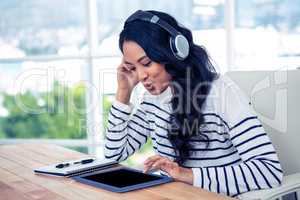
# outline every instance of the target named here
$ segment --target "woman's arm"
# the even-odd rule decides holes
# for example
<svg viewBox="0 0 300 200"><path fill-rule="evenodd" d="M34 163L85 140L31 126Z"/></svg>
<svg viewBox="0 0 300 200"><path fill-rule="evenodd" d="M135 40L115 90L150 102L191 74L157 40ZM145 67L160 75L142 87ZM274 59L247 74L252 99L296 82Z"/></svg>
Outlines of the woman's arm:
<svg viewBox="0 0 300 200"><path fill-rule="evenodd" d="M240 164L229 166L203 167L199 168L193 168L194 180L193 185L216 192L220 192L232 196L245 192L253 190L271 188L280 185L282 180L283 174L279 161L274 148L259 121L256 117L249 117L249 118L242 120L238 126L231 128L230 133L231 140L240 155L242 161Z"/></svg>
<svg viewBox="0 0 300 200"><path fill-rule="evenodd" d="M132 91L138 82L138 78L137 73L132 66L128 66L124 63L124 59L123 59L117 70L118 89L117 90L115 103L111 107L108 118L108 127L106 133L105 145L104 152L106 158L113 159L119 161L125 160L137 150L144 144L145 144L150 133L149 124L147 120L146 114L141 106L132 114L133 107L129 102Z"/></svg>
<svg viewBox="0 0 300 200"><path fill-rule="evenodd" d="M249 102L242 91L234 84L232 84L225 88L226 89L224 101L222 101L225 109L219 111L228 129L230 138L233 145L236 149L241 159L241 163L236 165L227 166L205 167L193 169L194 179L194 185L216 192L221 192L231 196L252 190L270 188L280 185L283 177L283 172L275 150L255 112L249 104Z"/></svg>
<svg viewBox="0 0 300 200"><path fill-rule="evenodd" d="M108 127L106 131L105 145L104 152L106 158L113 159L119 161L125 160L136 151L141 148L143 144L145 144L150 134L150 127L146 117L146 114L141 106L132 114L132 106L123 103L118 101L115 101L110 110L108 118Z"/></svg>

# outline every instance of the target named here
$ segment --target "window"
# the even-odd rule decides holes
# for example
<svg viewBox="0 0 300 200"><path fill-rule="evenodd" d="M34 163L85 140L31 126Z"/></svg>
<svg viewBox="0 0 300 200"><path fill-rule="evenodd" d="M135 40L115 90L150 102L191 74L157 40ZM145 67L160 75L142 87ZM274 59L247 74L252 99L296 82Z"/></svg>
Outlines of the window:
<svg viewBox="0 0 300 200"><path fill-rule="evenodd" d="M294 68L299 67L300 56L300 52L299 48L300 44L300 13L299 0L285 1L287 0L270 0L260 1L254 0L248 1L236 0L236 27L234 35L235 41L235 69L246 70L272 70L286 68Z"/></svg>
<svg viewBox="0 0 300 200"><path fill-rule="evenodd" d="M85 84L81 81L81 72L86 62L79 60L67 60L63 61L37 62L28 61L5 64L1 63L0 66L3 79L1 77L1 99L0 128L1 138L25 138L82 139L86 137L85 124L86 119L85 106Z"/></svg>
<svg viewBox="0 0 300 200"><path fill-rule="evenodd" d="M0 2L1 15L0 24L0 143L13 142L18 140L43 139L47 141L53 141L63 145L80 146L85 145L83 152L87 152L86 145L87 132L86 121L87 121L85 96L86 92L85 70L89 64L85 56L88 52L87 43L86 0L74 0L71 4L69 0L37 1L33 0L25 1L18 0L10 1L5 0Z"/></svg>
<svg viewBox="0 0 300 200"><path fill-rule="evenodd" d="M21 57L37 55L75 55L84 53L82 50L86 43L86 23L85 0L72 0L72 4L69 0L41 0L37 1L31 0L28 1L16 0L11 1L5 0L0 2L1 15L0 22L0 58Z"/></svg>

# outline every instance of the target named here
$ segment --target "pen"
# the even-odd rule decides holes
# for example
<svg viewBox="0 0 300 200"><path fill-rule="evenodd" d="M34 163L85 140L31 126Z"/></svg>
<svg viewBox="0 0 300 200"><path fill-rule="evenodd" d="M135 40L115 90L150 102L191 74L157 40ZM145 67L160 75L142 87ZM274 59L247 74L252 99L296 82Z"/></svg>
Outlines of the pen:
<svg viewBox="0 0 300 200"><path fill-rule="evenodd" d="M86 159L72 163L75 164L85 164L90 163L94 161L94 159L90 158L92 159Z"/></svg>
<svg viewBox="0 0 300 200"><path fill-rule="evenodd" d="M57 168L62 168L67 167L71 164L67 163L62 163L55 166Z"/></svg>
<svg viewBox="0 0 300 200"><path fill-rule="evenodd" d="M94 159L90 158L92 159L86 159L74 162L73 164L85 164L90 163L94 161ZM57 168L62 168L70 166L70 163L61 163L55 166Z"/></svg>

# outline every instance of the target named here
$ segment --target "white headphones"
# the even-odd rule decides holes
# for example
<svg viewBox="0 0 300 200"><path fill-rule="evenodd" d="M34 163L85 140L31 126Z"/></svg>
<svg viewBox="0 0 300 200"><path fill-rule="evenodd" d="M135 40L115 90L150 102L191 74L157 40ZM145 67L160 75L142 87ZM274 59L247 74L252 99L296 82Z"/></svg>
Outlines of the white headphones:
<svg viewBox="0 0 300 200"><path fill-rule="evenodd" d="M134 13L126 20L125 25L133 21L138 20L146 21L158 25L165 30L171 35L169 40L170 42L170 47L174 56L179 60L183 60L187 58L189 54L189 45L188 41L184 35L178 31L165 21L159 18L158 16L146 11L139 10Z"/></svg>

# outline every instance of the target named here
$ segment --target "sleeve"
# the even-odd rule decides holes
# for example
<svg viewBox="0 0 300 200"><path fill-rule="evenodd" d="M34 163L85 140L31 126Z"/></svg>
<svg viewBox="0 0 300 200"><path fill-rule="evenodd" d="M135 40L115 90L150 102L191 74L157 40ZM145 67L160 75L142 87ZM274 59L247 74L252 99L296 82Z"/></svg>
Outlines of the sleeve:
<svg viewBox="0 0 300 200"><path fill-rule="evenodd" d="M142 145L146 143L150 133L149 123L146 119L146 114L140 105L134 113L132 103L131 105L127 105L117 101L115 101L112 106L109 113L108 120L108 127L106 131L104 151L105 158L120 161L126 160L132 154L142 147Z"/></svg>
<svg viewBox="0 0 300 200"><path fill-rule="evenodd" d="M225 97L222 101L223 103L223 107L222 116L227 124L230 138L242 161L238 164L234 165L211 167L193 168L194 178L194 185L200 187L216 192L226 194L229 196L235 196L242 193L253 190L257 190L275 187L281 184L283 175L283 172L275 150L261 123L257 117L248 100L242 91L235 85L232 85L226 88Z"/></svg>

